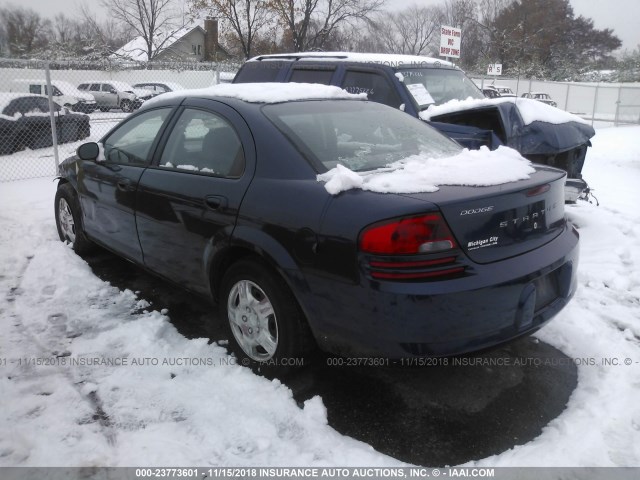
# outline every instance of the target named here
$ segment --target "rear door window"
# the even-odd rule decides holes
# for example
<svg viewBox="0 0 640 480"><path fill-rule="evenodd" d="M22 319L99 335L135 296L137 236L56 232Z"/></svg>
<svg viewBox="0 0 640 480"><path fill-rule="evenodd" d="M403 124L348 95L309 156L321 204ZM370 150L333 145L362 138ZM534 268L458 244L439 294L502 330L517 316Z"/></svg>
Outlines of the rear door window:
<svg viewBox="0 0 640 480"><path fill-rule="evenodd" d="M256 61L245 63L234 79L233 83L245 83L268 82L275 82L280 72L285 69L289 62L269 61Z"/></svg>
<svg viewBox="0 0 640 480"><path fill-rule="evenodd" d="M394 89L392 84L383 76L377 73L360 71L348 70L345 75L342 87L350 93L358 94L361 93L366 93L369 100L396 108L400 106L402 102L399 96Z"/></svg>
<svg viewBox="0 0 640 480"><path fill-rule="evenodd" d="M240 139L232 126L227 120L216 114L203 110L187 108L181 115L169 137L160 160L160 167L167 168L173 168L198 173L204 173L229 178L239 178L244 171L245 160L244 153Z"/></svg>
<svg viewBox="0 0 640 480"><path fill-rule="evenodd" d="M335 70L331 69L319 69L299 68L295 68L292 73L289 81L297 83L315 83L327 85L330 85L331 79Z"/></svg>

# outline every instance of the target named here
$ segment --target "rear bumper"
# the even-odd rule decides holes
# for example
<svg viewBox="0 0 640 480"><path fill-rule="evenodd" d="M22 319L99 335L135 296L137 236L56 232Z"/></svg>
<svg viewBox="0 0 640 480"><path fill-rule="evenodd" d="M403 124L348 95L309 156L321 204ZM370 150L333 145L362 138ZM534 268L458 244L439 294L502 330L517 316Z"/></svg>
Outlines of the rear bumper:
<svg viewBox="0 0 640 480"><path fill-rule="evenodd" d="M577 232L570 224L564 232L548 244L533 251L513 258L485 265L472 264L471 275L458 279L426 283L374 281L363 277L360 285L341 285L325 280L316 279L310 283L312 296L307 296L302 303L321 349L343 356L382 356L392 358L456 355L491 347L537 330L559 312L570 300L576 289L576 273L579 253Z"/></svg>

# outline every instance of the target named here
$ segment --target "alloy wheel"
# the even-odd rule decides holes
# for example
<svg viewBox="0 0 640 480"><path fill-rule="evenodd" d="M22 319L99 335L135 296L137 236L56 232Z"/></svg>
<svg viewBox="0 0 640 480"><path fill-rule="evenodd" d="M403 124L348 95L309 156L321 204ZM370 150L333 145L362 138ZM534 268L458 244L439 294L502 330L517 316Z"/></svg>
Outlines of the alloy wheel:
<svg viewBox="0 0 640 480"><path fill-rule="evenodd" d="M58 205L58 217L61 230L66 240L73 244L76 238L75 231L75 225L73 217L70 206L65 198L60 198Z"/></svg>
<svg viewBox="0 0 640 480"><path fill-rule="evenodd" d="M271 359L275 354L278 344L278 328L276 316L273 305L262 288L252 281L246 280L241 280L234 284L229 293L227 304L228 319L234 336L238 344L247 356L256 361L265 361Z"/></svg>

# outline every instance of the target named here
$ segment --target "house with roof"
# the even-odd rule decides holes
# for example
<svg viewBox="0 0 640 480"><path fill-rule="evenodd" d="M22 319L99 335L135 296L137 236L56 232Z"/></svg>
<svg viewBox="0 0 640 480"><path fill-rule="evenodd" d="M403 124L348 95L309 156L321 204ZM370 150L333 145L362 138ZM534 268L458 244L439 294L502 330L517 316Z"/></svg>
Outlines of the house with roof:
<svg viewBox="0 0 640 480"><path fill-rule="evenodd" d="M157 62L188 61L221 61L230 58L230 54L218 43L218 20L214 18L206 18L203 27L194 23L185 26L178 29L160 33L154 38L154 53L151 60ZM112 54L110 58L138 62L145 62L149 61L146 42L140 35L129 42Z"/></svg>

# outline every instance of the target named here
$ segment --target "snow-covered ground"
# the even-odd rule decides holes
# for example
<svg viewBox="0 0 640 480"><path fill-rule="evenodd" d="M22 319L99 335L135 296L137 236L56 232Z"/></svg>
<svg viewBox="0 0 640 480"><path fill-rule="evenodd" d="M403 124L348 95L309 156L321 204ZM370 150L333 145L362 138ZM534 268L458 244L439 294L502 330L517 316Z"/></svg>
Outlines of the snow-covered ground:
<svg viewBox="0 0 640 480"><path fill-rule="evenodd" d="M337 433L328 424L322 398L314 397L300 409L288 388L278 381L269 381L238 365L222 366L230 360L224 346L183 338L169 322L170 312L156 312L132 291L121 291L96 277L86 263L58 240L53 215L55 184L50 177L0 184L0 246L0 394L0 466L133 466L137 465L320 466L389 466L401 464L363 443ZM473 464L487 466L640 466L640 214L637 209L640 198L640 127L598 129L584 172L602 205L581 204L567 208L581 232L580 286L573 302L537 336L578 361L578 385L564 412L547 426L536 440ZM603 365L601 360L615 358L619 365Z"/></svg>

